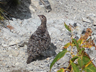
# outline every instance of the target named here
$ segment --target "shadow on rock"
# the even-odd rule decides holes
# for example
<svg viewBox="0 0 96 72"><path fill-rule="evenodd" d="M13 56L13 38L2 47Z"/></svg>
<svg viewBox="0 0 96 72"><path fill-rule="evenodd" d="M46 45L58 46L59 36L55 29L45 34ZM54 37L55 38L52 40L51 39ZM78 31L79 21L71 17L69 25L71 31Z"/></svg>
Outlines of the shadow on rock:
<svg viewBox="0 0 96 72"><path fill-rule="evenodd" d="M27 19L31 17L31 13L30 13L29 6L31 4L31 0L20 0L20 2L19 3L17 1L19 1L19 0L1 0L0 2L2 2L2 4L0 4L0 8L4 9L5 10L4 13L1 14L4 16L4 18L9 20L12 19L12 17L17 19L21 19L22 21L23 19ZM16 2L15 2L16 1Z"/></svg>
<svg viewBox="0 0 96 72"><path fill-rule="evenodd" d="M55 56L56 54L55 50L58 48L52 43L51 43L48 50L47 50L43 52L42 52L41 56L40 56L36 59L41 60L46 59L48 57Z"/></svg>

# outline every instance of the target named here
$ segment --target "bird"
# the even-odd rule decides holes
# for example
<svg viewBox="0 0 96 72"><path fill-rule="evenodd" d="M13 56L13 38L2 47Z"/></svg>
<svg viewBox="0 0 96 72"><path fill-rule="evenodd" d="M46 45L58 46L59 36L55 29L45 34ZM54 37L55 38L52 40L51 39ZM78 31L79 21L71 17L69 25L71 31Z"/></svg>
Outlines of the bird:
<svg viewBox="0 0 96 72"><path fill-rule="evenodd" d="M29 39L27 46L27 50L28 56L26 64L27 63L28 64L35 60L36 60L36 58L40 57L42 53L43 52L47 50L48 50L49 46L51 43L51 38L47 29L47 25L46 24L47 20L45 16L43 15L38 15L41 21L41 24L37 29L31 36Z"/></svg>

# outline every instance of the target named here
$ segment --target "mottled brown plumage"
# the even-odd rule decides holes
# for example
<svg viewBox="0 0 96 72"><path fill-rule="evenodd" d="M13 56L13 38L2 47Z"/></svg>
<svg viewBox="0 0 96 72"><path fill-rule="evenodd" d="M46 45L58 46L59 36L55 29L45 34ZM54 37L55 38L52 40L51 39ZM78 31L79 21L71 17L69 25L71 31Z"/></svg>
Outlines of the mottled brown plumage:
<svg viewBox="0 0 96 72"><path fill-rule="evenodd" d="M27 64L31 63L31 62L37 58L37 57L41 55L42 52L47 50L49 45L50 45L51 41L51 39L47 30L47 28L46 24L47 20L45 16L43 15L38 15L41 21L41 24L37 29L31 36L28 43L27 47L27 51L28 55Z"/></svg>

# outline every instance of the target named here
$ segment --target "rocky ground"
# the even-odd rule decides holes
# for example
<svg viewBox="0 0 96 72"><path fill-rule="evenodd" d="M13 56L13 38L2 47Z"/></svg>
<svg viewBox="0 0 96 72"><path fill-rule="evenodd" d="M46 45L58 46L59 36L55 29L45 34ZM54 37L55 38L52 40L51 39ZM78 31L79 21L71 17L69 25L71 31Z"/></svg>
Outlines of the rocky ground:
<svg viewBox="0 0 96 72"><path fill-rule="evenodd" d="M57 54L58 53L61 51L62 51L62 47L68 42L70 41L70 36L69 32L65 29L64 24L64 23L74 25L74 23L77 23L78 27L77 31L76 29L77 34L76 34L77 36L80 35L83 30L89 27L90 28L94 31L93 32L92 37L95 43L96 39L96 0L49 0L50 3L52 8L52 11L48 13L45 9L44 6L39 4L39 0L30 0L30 2L24 2L24 8L22 5L22 12L18 11L14 14L18 15L17 18L11 18L14 20L6 20L4 24L0 24L0 72L48 72L49 70L50 63L51 63L55 56L56 55L52 54L53 52ZM25 45L21 45L25 43L23 42L28 42L28 40L31 35L37 28L40 24L40 20L38 16L36 15L44 14L47 18L47 25L49 33L51 37L51 41L53 44L54 45L50 48L55 48L51 51L49 51L49 54L53 55L51 57L43 58L44 59L34 61L29 64L26 64L27 56L27 52L26 54L27 48L26 43ZM62 60L55 64L53 68L52 67L52 72L56 72L58 69L59 68L58 65L59 64L64 64L64 66L68 65L67 61L69 60L68 56L67 54L64 58L63 63L62 62ZM94 60L94 64L96 64L96 53L93 47L92 49L92 53L90 53L91 58L95 58ZM13 27L10 27L11 26Z"/></svg>

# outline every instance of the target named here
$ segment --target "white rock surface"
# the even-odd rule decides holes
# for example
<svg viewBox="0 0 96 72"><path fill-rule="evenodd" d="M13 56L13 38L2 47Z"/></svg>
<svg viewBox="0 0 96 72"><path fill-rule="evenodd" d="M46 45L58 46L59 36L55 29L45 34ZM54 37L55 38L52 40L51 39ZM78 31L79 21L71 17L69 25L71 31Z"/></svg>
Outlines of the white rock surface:
<svg viewBox="0 0 96 72"><path fill-rule="evenodd" d="M85 29L88 27L92 28L94 33L94 34L93 38L96 34L95 31L96 29L90 21L90 19L84 20L88 22L84 22L83 23L82 18L86 18L89 16L93 17L94 23L95 25L96 18L95 20L96 12L96 8L95 10L96 2L95 0L60 0L49 0L50 3L52 7L52 11L48 13L47 14L42 6L39 6L38 0L31 0L32 3L31 3L29 7L31 14L31 16L30 14L26 12L28 16L29 15L32 17L26 19L26 18L22 20L22 19L17 18L13 18L13 22L12 20L6 21L7 26L8 25L10 25L15 28L12 30L5 28L0 25L0 72L10 72L15 69L16 70L20 70L18 69L25 70L26 70L30 72L48 72L50 67L49 66L52 61L53 60L55 56L48 57L48 60L47 58L40 60L33 61L32 63L28 64L26 64L27 56L27 52L26 54L27 48L27 47L25 44L24 47L19 47L17 46L21 43L19 42L28 42L28 40L31 35L37 28L40 24L40 20L38 16L36 15L43 14L47 17L47 24L48 30L50 34L51 38L51 42L58 48L54 50L56 51L54 52L58 53L60 52L62 48L66 43L70 41L70 37L71 37L70 33L66 30L64 26L64 22L67 24L75 25L73 24L77 22L78 28L73 31L78 33L76 34L79 38L79 34L81 34L83 29ZM92 54L90 54L91 58L95 58L94 60L94 64L96 64L96 49L95 51L94 49ZM58 69L58 63L57 64L56 63L52 69L52 72L56 72ZM65 66L69 64L66 61L69 59L66 54L65 59L66 57L64 65ZM59 64L61 63L62 65L62 61L63 60L59 61ZM27 5L27 2L24 3ZM87 16L85 15L88 14ZM26 11L25 9L24 11Z"/></svg>

